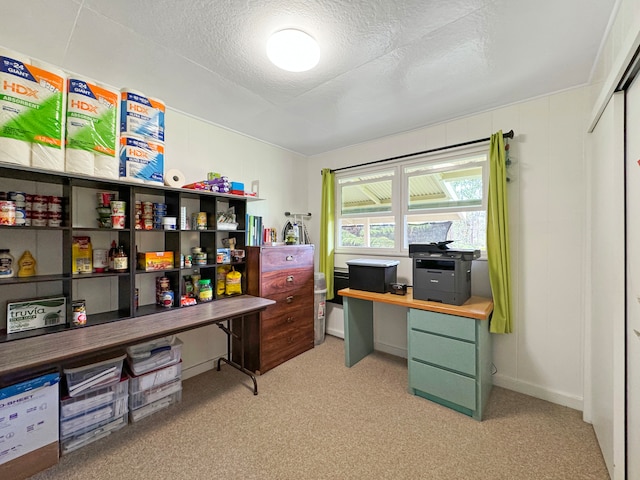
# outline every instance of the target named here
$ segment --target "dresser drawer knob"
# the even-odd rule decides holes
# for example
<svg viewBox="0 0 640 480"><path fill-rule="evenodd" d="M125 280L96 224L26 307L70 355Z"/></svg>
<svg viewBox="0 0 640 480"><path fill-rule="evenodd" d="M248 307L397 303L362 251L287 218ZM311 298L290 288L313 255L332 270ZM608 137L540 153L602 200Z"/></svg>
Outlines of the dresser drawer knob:
<svg viewBox="0 0 640 480"><path fill-rule="evenodd" d="M293 261L294 259L295 258L291 255L287 255L289 256L286 256L286 261Z"/></svg>
<svg viewBox="0 0 640 480"><path fill-rule="evenodd" d="M287 339L287 343L290 344L294 343L293 342L293 337L288 337Z"/></svg>
<svg viewBox="0 0 640 480"><path fill-rule="evenodd" d="M286 296L286 301L288 304L292 303L292 302L294 298L294 296L288 296L287 298Z"/></svg>
<svg viewBox="0 0 640 480"><path fill-rule="evenodd" d="M287 323L293 323L294 319L293 317L288 317L286 320Z"/></svg>
<svg viewBox="0 0 640 480"><path fill-rule="evenodd" d="M291 283L295 280L294 279L293 275L289 275L288 277L287 275L286 282Z"/></svg>

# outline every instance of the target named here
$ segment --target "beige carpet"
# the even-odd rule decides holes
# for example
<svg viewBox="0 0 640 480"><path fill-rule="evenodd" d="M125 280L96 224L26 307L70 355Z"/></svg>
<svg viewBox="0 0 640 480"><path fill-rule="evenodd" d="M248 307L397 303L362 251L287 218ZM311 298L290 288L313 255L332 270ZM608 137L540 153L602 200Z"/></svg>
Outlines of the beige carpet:
<svg viewBox="0 0 640 480"><path fill-rule="evenodd" d="M33 479L95 480L108 479L424 479L609 479L608 475L591 426L582 421L580 412L497 387L493 389L485 421L480 422L408 393L406 360L379 353L371 354L351 369L344 367L343 340L328 336L323 344L258 378L259 396L252 395L250 380L227 365L219 372L213 370L184 382L182 403L130 425L108 437L61 458L59 465L37 475Z"/></svg>

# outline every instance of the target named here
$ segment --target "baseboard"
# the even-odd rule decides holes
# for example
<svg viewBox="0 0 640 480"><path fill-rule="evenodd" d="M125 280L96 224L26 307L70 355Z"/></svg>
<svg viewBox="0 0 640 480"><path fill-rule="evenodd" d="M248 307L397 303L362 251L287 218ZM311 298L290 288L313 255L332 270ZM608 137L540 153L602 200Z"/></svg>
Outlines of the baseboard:
<svg viewBox="0 0 640 480"><path fill-rule="evenodd" d="M204 362L187 368L182 370L182 381L210 370L216 368L216 364L218 357Z"/></svg>
<svg viewBox="0 0 640 480"><path fill-rule="evenodd" d="M579 411L583 411L583 398L577 396L569 395L563 392L555 391L526 382L497 374L493 375L493 385L511 390L520 393L544 400L556 404L568 407Z"/></svg>
<svg viewBox="0 0 640 480"><path fill-rule="evenodd" d="M408 356L406 348L401 348L391 345L379 342L374 342L374 350L379 351L396 356L403 358L407 358Z"/></svg>
<svg viewBox="0 0 640 480"><path fill-rule="evenodd" d="M327 326L326 333L327 334L343 339L344 339L344 331L342 330L335 329L328 327Z"/></svg>

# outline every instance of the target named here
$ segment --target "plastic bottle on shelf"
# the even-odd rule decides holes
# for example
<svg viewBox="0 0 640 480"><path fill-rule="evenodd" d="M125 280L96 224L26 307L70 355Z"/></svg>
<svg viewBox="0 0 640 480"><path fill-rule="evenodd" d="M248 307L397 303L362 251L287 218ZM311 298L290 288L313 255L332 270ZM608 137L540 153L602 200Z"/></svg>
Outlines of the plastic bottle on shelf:
<svg viewBox="0 0 640 480"><path fill-rule="evenodd" d="M19 269L18 272L18 277L28 277L36 275L36 261L29 250L26 250L22 255L18 261L18 265Z"/></svg>
<svg viewBox="0 0 640 480"><path fill-rule="evenodd" d="M0 249L0 278L8 278L16 276L16 270L15 259L10 253L10 249Z"/></svg>

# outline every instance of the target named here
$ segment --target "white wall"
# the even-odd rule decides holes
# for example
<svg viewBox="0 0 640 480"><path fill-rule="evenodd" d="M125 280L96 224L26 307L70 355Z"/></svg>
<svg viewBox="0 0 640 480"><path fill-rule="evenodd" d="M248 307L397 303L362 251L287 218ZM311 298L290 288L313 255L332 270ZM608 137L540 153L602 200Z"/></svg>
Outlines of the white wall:
<svg viewBox="0 0 640 480"><path fill-rule="evenodd" d="M308 163L308 209L314 216L312 235L319 233L320 191L320 169L336 168L486 137L498 130L515 130L516 136L512 142L510 176L509 192L514 304L514 334L493 336L493 359L497 369L494 384L582 410L583 392L583 350L585 250L586 185L584 154L587 96L586 88L578 88L484 113L312 157ZM403 310L381 305L374 310L375 345L378 349L406 355L406 323ZM475 261L472 270L472 293L486 296L490 294L485 262ZM330 333L341 336L341 307L331 306L327 322ZM401 260L399 275L411 280L410 260L405 258ZM336 255L336 266L344 266L345 256Z"/></svg>
<svg viewBox="0 0 640 480"><path fill-rule="evenodd" d="M304 157L176 111L169 109L166 116L166 149L165 170L176 168L184 173L188 183L204 179L208 171L216 171L228 176L234 180L244 182L247 191L254 180L259 180L259 194L262 201L250 201L247 205L248 213L263 216L264 225L276 228L280 234L286 219L284 211L306 211L306 196L304 182L300 182L300 170L304 171ZM212 368L215 359L226 353L226 336L215 325L179 334L185 344L183 348L183 379Z"/></svg>

